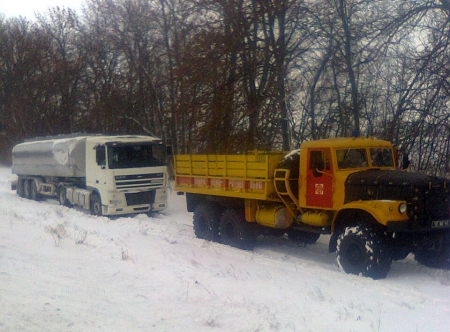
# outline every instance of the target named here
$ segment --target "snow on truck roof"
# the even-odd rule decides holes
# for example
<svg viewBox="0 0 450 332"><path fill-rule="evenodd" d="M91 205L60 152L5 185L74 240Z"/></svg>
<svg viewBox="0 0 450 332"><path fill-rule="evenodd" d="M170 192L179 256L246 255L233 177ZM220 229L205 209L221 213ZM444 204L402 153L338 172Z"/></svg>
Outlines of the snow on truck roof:
<svg viewBox="0 0 450 332"><path fill-rule="evenodd" d="M91 134L76 134L72 135L61 135L55 136L39 137L30 139L26 139L23 144L29 144L41 142L63 143L73 141L78 141L86 139L93 140L101 144L118 142L122 143L141 142L162 143L162 140L159 138L151 136L139 135L113 135Z"/></svg>

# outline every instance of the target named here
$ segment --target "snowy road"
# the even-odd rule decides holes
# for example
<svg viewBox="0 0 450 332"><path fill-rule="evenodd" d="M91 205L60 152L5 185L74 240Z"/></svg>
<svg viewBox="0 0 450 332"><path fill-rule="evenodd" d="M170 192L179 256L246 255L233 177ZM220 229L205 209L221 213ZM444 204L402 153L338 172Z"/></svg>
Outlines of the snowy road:
<svg viewBox="0 0 450 332"><path fill-rule="evenodd" d="M387 278L379 281L340 273L335 263L335 257L327 251L327 237L322 237L317 244L301 248L282 238L261 238L253 253L196 239L192 230L192 215L186 212L183 196L171 195L169 210L154 216L138 215L134 217L111 219L91 216L81 211L60 206L53 200L34 202L19 197L9 188L9 181L14 178L9 169L2 167L0 174L0 331L231 331L378 331L445 332L450 330L450 271L435 270L419 266L411 256L402 261L394 262Z"/></svg>

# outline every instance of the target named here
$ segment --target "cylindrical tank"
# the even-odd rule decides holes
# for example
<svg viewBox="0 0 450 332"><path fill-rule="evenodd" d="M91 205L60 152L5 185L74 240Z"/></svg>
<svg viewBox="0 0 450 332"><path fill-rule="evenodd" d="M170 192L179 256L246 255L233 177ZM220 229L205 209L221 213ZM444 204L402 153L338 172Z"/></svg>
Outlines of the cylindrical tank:
<svg viewBox="0 0 450 332"><path fill-rule="evenodd" d="M266 226L274 228L285 229L291 226L293 221L293 216L288 212L286 206L268 206L259 208L256 214L256 219L257 223Z"/></svg>
<svg viewBox="0 0 450 332"><path fill-rule="evenodd" d="M311 212L307 212L303 214L302 213L301 220L302 222L309 225L325 227L330 226L330 221L331 219L329 214L325 212L316 212L318 213Z"/></svg>
<svg viewBox="0 0 450 332"><path fill-rule="evenodd" d="M20 175L40 176L63 177L86 177L86 136L78 136L80 137L47 139L24 142L15 146L12 151L12 173Z"/></svg>

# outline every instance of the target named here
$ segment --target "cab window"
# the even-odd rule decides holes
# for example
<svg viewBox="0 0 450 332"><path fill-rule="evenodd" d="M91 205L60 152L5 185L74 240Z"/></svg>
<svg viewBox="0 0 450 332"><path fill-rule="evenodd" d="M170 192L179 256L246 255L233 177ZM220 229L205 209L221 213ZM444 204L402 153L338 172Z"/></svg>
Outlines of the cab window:
<svg viewBox="0 0 450 332"><path fill-rule="evenodd" d="M341 169L359 168L368 166L366 149L362 148L363 149L353 149L340 149L336 150L337 161L338 163L338 168Z"/></svg>
<svg viewBox="0 0 450 332"><path fill-rule="evenodd" d="M312 171L314 177L318 177L322 176L322 172L325 170L330 170L330 165L328 151L325 151L321 150L319 151L311 151L310 154L310 163L309 167Z"/></svg>
<svg viewBox="0 0 450 332"><path fill-rule="evenodd" d="M372 166L381 167L393 167L394 165L394 160L392 154L392 150L389 148L371 148L370 151Z"/></svg>
<svg viewBox="0 0 450 332"><path fill-rule="evenodd" d="M105 166L106 164L106 151L105 146L99 146L97 147L96 148L96 159L97 165L101 166Z"/></svg>

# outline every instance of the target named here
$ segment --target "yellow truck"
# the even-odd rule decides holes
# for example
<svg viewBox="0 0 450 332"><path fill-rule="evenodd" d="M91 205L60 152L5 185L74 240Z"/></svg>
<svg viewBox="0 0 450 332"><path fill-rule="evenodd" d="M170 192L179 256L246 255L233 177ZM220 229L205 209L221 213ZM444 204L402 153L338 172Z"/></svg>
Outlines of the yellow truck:
<svg viewBox="0 0 450 332"><path fill-rule="evenodd" d="M253 249L260 234L287 235L291 240L308 244L314 244L322 234L331 234L329 245L330 252L336 252L338 266L345 272L377 279L387 277L392 261L402 259L412 252L419 263L435 268L450 268L450 180L418 173L409 172L397 169L395 150L390 142L372 138L337 138L303 142L299 149L290 152L256 151L241 155L175 155L175 190L186 194L188 212L193 212L193 230L198 238L214 241L244 249Z"/></svg>

